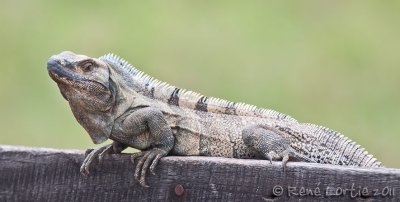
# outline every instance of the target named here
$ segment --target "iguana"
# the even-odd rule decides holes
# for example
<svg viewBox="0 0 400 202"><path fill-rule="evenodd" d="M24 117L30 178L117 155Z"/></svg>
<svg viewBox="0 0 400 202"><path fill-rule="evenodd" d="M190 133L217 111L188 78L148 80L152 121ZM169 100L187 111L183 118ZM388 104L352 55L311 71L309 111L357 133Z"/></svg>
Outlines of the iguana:
<svg viewBox="0 0 400 202"><path fill-rule="evenodd" d="M211 97L207 97L197 93L178 88L153 78L137 69L121 58L113 54L107 54L98 58L93 58L66 51L49 58L47 66L50 77L56 82L63 96L68 102L75 117L87 132L95 144L102 143L108 139L114 140L112 144L95 149L88 153L80 169L82 174L89 175L89 166L97 157L100 161L106 153L119 153L128 147L136 148L142 151L131 155L131 160L139 159L135 169L134 176L142 186L147 187L145 177L148 170L153 174L159 159L167 155L198 156L216 156L220 157L277 160L281 160L284 168L288 160L340 165L344 165L368 167L380 167L381 163L362 148L341 134L330 129L312 124L301 123L289 116L270 109L264 109L242 103L237 103Z"/></svg>

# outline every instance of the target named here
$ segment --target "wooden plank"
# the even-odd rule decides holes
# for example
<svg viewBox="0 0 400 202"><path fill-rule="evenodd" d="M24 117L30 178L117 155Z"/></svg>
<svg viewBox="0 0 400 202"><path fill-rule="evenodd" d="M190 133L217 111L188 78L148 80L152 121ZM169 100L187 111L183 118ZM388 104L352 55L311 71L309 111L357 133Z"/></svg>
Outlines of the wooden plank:
<svg viewBox="0 0 400 202"><path fill-rule="evenodd" d="M323 200L342 201L354 199L359 200L400 201L400 169L372 169L292 162L287 163L287 172L283 172L281 163L276 161L272 164L264 160L248 160L211 157L166 157L161 160L156 171L156 175L148 175L147 180L151 188L142 188L134 179L133 174L134 166L129 160L129 155L107 155L103 162L92 169L90 176L84 177L79 172L79 168L84 158L84 153L80 151L6 146L0 146L0 201L137 201L283 201L293 200L318 201Z"/></svg>

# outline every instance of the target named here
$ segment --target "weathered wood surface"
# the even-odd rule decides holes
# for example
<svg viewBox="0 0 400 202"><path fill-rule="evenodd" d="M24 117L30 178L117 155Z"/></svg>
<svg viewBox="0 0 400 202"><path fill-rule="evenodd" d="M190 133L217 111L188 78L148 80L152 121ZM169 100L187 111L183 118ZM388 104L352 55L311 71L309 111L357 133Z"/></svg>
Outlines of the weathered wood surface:
<svg viewBox="0 0 400 202"><path fill-rule="evenodd" d="M4 146L0 146L0 201L146 201L279 201L296 200L313 201L328 200L335 201L350 200L373 201L400 201L400 169L374 169L358 168L291 162L287 163L287 170L283 173L281 163L277 162L271 164L267 161L261 160L249 160L203 157L167 157L162 159L158 166L155 176L151 175L147 177L150 188L142 188L134 179L133 174L134 166L129 160L129 155L108 155L101 164L96 165L88 177L82 176L79 172L79 168L84 158L84 152L80 151Z"/></svg>

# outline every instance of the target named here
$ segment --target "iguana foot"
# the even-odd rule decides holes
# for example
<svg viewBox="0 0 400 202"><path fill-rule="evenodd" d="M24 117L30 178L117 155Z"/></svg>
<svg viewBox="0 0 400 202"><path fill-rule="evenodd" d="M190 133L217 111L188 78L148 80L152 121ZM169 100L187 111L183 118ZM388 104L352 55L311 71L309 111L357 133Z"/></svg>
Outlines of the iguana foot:
<svg viewBox="0 0 400 202"><path fill-rule="evenodd" d="M282 166L284 173L286 170L286 165L289 159L289 155L287 154L283 156L282 159Z"/></svg>
<svg viewBox="0 0 400 202"><path fill-rule="evenodd" d="M87 154L80 168L80 170L81 174L85 176L89 175L89 168L93 161L97 157L99 162L101 162L104 157L105 154L114 153L119 153L126 148L126 146L122 144L117 142L113 142L112 144L103 146L98 148L93 149L89 149L87 150Z"/></svg>
<svg viewBox="0 0 400 202"><path fill-rule="evenodd" d="M154 175L155 175L154 171L156 166L161 158L167 155L168 152L162 149L157 148L153 148L153 149L132 154L131 159L132 163L134 163L135 159L139 158L140 156L140 159L137 164L136 167L134 175L135 179L139 181L140 185L144 187L149 187L147 184L146 186L145 177L148 169Z"/></svg>
<svg viewBox="0 0 400 202"><path fill-rule="evenodd" d="M267 156L265 156L267 160L269 160L272 165L272 160L278 160L282 159L282 163L283 171L287 170L286 169L286 165L289 159L289 151L285 151L287 150L281 152L279 153L274 152L276 151L270 151L265 155Z"/></svg>
<svg viewBox="0 0 400 202"><path fill-rule="evenodd" d="M286 171L286 163L288 162L289 158L297 161L310 162L316 162L304 155L299 153L292 148L289 141L282 136L277 132L266 127L262 125L254 125L246 128L242 131L242 137L244 142L247 146L255 151L260 155L271 162L273 160L282 160L283 170Z"/></svg>

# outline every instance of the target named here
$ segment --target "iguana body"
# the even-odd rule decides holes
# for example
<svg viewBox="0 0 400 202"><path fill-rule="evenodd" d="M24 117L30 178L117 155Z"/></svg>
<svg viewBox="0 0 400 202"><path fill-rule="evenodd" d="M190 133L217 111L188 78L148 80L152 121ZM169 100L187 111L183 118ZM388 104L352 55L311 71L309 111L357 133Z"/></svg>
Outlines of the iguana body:
<svg viewBox="0 0 400 202"><path fill-rule="evenodd" d="M379 167L380 163L359 146L339 133L317 125L300 123L287 115L271 110L258 108L254 106L242 103L235 103L216 98L206 97L190 91L186 91L156 80L133 67L123 60L112 54L105 55L97 59L75 54L71 52L63 52L50 58L48 64L49 74L57 83L63 96L67 99L74 114L79 123L84 127L96 144L101 143L108 139L114 140L113 144L93 150L86 158L80 172L88 174L90 162L98 156L100 160L105 153L118 153L129 146L143 151L132 155L132 160L141 157L135 171L135 177L145 186L145 176L148 169L152 172L160 158L167 155L189 155L216 156L236 158L253 158L273 160L282 160L284 165L289 158L300 161L313 162L329 164L371 167Z"/></svg>

